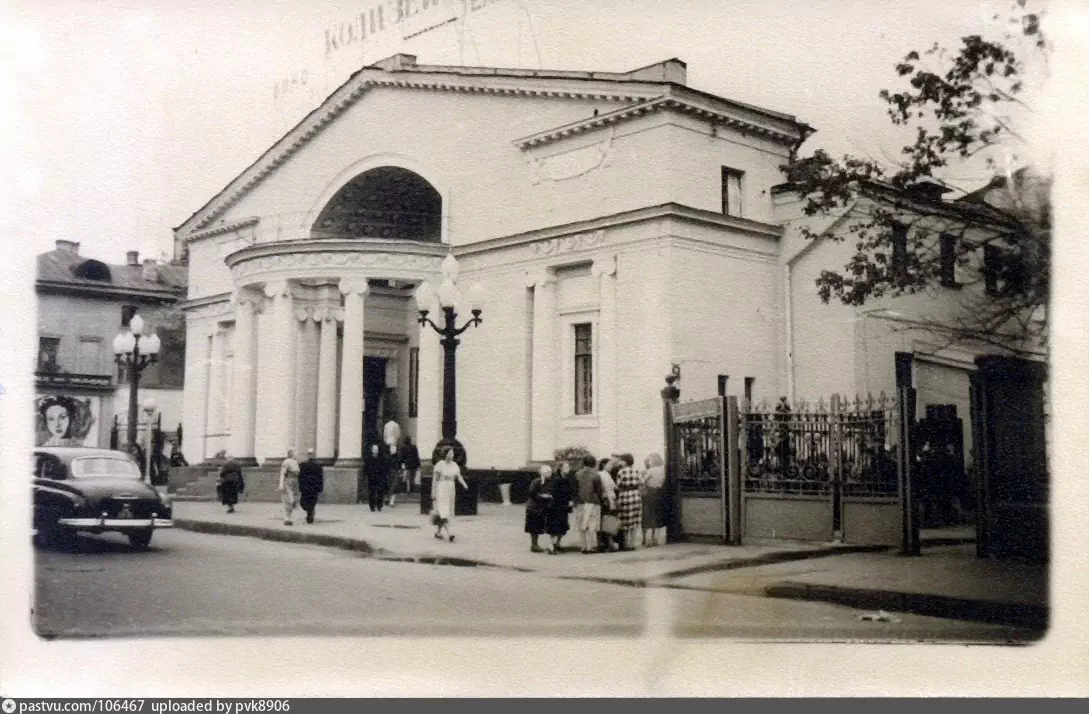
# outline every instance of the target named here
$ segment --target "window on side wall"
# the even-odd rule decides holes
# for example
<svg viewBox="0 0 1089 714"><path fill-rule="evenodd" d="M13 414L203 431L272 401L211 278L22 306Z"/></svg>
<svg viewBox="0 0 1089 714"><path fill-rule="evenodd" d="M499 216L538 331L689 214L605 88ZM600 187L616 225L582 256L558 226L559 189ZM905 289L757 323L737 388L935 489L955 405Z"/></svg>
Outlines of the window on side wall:
<svg viewBox="0 0 1089 714"><path fill-rule="evenodd" d="M908 257L907 234L907 226L903 224L896 224L892 227L891 234L892 255L891 272L896 276L905 276L907 269Z"/></svg>
<svg viewBox="0 0 1089 714"><path fill-rule="evenodd" d="M725 166L721 168L721 191L722 213L728 216L741 217L743 209L742 194L744 172Z"/></svg>
<svg viewBox="0 0 1089 714"><path fill-rule="evenodd" d="M574 403L576 415L588 415L593 413L593 375L592 324L588 323L573 324L574 336Z"/></svg>
<svg viewBox="0 0 1089 714"><path fill-rule="evenodd" d="M81 338L79 344L76 372L82 374L98 374L100 370L101 341L96 338Z"/></svg>
<svg viewBox="0 0 1089 714"><path fill-rule="evenodd" d="M138 311L138 307L131 305L123 305L121 309L121 327L125 329L128 328L132 318Z"/></svg>
<svg viewBox="0 0 1089 714"><path fill-rule="evenodd" d="M956 236L947 234L940 235L940 272L941 284L946 287L956 287L956 246L957 240Z"/></svg>

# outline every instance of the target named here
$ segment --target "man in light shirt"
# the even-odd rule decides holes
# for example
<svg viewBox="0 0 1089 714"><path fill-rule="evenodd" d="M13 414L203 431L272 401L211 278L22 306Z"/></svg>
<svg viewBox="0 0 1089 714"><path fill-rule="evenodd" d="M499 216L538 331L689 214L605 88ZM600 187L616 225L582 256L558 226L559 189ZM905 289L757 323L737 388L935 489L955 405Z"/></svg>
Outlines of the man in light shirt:
<svg viewBox="0 0 1089 714"><path fill-rule="evenodd" d="M397 490L402 479L401 468L399 461L399 449L401 438L401 428L391 413L383 428L383 440L388 451L386 458L389 469L387 480L389 492L387 501L390 507L394 506Z"/></svg>
<svg viewBox="0 0 1089 714"><path fill-rule="evenodd" d="M294 449L289 449L286 457L281 465L279 483L277 490L281 492L285 515L284 525L293 525L292 517L294 509L299 505L299 482L300 466L295 457Z"/></svg>

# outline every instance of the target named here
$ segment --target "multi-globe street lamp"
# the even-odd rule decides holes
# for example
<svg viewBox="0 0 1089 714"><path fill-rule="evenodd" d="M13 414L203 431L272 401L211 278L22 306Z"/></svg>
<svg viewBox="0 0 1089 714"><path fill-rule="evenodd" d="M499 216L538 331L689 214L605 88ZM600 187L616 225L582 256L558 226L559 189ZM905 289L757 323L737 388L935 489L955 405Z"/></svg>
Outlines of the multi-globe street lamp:
<svg viewBox="0 0 1089 714"><path fill-rule="evenodd" d="M129 331L119 333L113 340L113 348L119 371L119 378L126 373L129 383L129 397L127 431L127 442L130 448L136 441L139 405L138 396L139 381L142 372L149 365L157 362L161 345L159 337L153 332L148 335L144 334L144 319L138 315L134 315L129 322Z"/></svg>
<svg viewBox="0 0 1089 714"><path fill-rule="evenodd" d="M429 325L438 333L444 352L442 422L442 436L432 453L432 462L436 463L443 458L446 448L453 448L455 462L464 468L466 463L466 450L457 439L456 402L456 349L460 342L458 336L472 326L481 325L483 289L478 283L470 288L467 303L472 316L463 326L457 327L458 312L467 304L456 282L459 270L457 260L449 253L441 265L443 279L436 293L427 282L422 282L415 294L420 316L418 320L421 326ZM440 327L427 316L436 297L444 315L444 324Z"/></svg>

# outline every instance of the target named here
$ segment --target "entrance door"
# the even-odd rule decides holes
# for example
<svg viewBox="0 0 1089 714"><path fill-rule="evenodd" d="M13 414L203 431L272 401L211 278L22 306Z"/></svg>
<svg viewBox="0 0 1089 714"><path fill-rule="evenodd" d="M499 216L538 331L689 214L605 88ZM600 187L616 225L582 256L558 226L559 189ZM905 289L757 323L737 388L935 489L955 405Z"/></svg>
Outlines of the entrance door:
<svg viewBox="0 0 1089 714"><path fill-rule="evenodd" d="M386 358L376 357L364 357L364 405L363 436L365 448L369 451L369 444L382 442L382 422L384 395L386 383Z"/></svg>

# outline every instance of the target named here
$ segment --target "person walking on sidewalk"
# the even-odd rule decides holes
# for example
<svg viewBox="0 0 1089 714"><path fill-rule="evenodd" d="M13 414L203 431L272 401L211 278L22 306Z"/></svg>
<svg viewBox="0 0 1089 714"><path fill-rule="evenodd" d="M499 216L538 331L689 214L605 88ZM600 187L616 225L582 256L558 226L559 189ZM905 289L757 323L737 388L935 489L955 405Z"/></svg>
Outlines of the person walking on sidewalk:
<svg viewBox="0 0 1089 714"><path fill-rule="evenodd" d="M379 444L373 443L370 448L364 460L363 469L364 475L367 482L368 504L371 512L381 511L384 503L388 474L388 460L384 451Z"/></svg>
<svg viewBox="0 0 1089 714"><path fill-rule="evenodd" d="M592 456L588 455L583 458L582 466L575 475L578 486L576 493L576 527L581 537L583 554L587 554L597 551L597 540L601 514L601 501L603 494L602 482L600 476L595 468L595 460Z"/></svg>
<svg viewBox="0 0 1089 714"><path fill-rule="evenodd" d="M227 507L227 513L234 513L240 494L244 492L245 485L241 466L236 460L228 457L226 461L221 467L218 475L217 490L221 503Z"/></svg>
<svg viewBox="0 0 1089 714"><path fill-rule="evenodd" d="M451 543L455 537L451 530L450 524L455 514L456 483L460 483L463 489L468 488L461 474L460 468L453 459L454 453L452 448L446 448L444 458L433 468L432 492L431 494L436 523L435 537L441 539L444 528Z"/></svg>
<svg viewBox="0 0 1089 714"><path fill-rule="evenodd" d="M383 441L385 445L385 456L387 460L387 476L386 480L387 486L385 496L386 502L390 507L394 507L397 492L401 482L400 475L400 459L399 448L401 436L401 429L393 414L389 413L383 429Z"/></svg>
<svg viewBox="0 0 1089 714"><path fill-rule="evenodd" d="M547 465L540 465L539 475L530 483L528 497L526 504L526 510L524 531L531 536L531 551L540 553L542 549L538 543L539 536L547 531L547 513L552 497L551 489L552 471L551 467ZM553 552L553 548L550 544L549 553Z"/></svg>
<svg viewBox="0 0 1089 714"><path fill-rule="evenodd" d="M643 547L648 547L648 541L654 546L658 546L658 530L665 528L665 508L663 502L664 495L665 471L663 458L657 453L651 453L645 460L646 471L643 484L642 511Z"/></svg>
<svg viewBox="0 0 1089 714"><path fill-rule="evenodd" d="M306 515L306 523L314 524L316 504L324 486L323 467L315 458L314 449L310 448L306 451L308 458L300 465L299 482L300 504Z"/></svg>
<svg viewBox="0 0 1089 714"><path fill-rule="evenodd" d="M295 455L294 449L288 449L287 456L281 464L279 482L277 490L280 491L285 514L284 525L293 525L292 516L295 509L299 503L299 481L300 467Z"/></svg>

